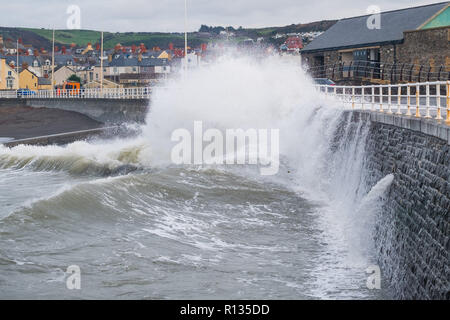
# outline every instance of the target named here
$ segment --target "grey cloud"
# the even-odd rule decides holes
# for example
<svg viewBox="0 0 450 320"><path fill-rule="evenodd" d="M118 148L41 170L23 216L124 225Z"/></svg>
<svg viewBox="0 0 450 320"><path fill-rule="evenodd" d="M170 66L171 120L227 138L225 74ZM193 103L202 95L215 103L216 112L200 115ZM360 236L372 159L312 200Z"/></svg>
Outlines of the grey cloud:
<svg viewBox="0 0 450 320"><path fill-rule="evenodd" d="M66 13L67 7L72 4L78 5L81 10L82 29L113 31L182 31L184 27L184 0L77 0L18 0L10 3L2 3L2 9L0 13L0 25L5 26L14 26L54 28L61 29L66 28L66 21L68 17ZM228 25L250 27L277 26L295 23L303 23L326 19L335 19L366 14L366 9L371 5L377 5L384 11L425 4L435 3L437 1L421 0L324 0L308 1L294 0L188 0L189 22L188 26L190 30L197 30L201 24L216 25Z"/></svg>

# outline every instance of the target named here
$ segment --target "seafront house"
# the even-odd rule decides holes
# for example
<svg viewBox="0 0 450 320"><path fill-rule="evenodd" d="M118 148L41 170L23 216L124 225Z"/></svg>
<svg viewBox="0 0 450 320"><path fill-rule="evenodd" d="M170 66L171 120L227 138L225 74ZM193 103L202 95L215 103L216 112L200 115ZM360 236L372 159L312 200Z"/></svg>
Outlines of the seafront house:
<svg viewBox="0 0 450 320"><path fill-rule="evenodd" d="M22 69L28 69L38 76L38 77L42 77L44 74L43 65L44 59L41 58L43 57L37 56L39 57L33 56L19 55L18 59L19 61L19 67ZM5 56L6 62L7 64L11 66L15 66L17 62L17 56L13 55L14 56Z"/></svg>
<svg viewBox="0 0 450 320"><path fill-rule="evenodd" d="M19 77L19 81L20 79L19 85L21 89L28 89L33 91L40 90L50 90L51 88L51 80L48 78L44 77L40 77L37 75L32 71L28 69L25 69L20 72Z"/></svg>
<svg viewBox="0 0 450 320"><path fill-rule="evenodd" d="M116 58L110 58L104 67L104 77L125 87L145 86L157 83L161 79L166 78L171 71L170 63L168 59L164 58L144 58L141 54L137 57L127 57L122 55Z"/></svg>
<svg viewBox="0 0 450 320"><path fill-rule="evenodd" d="M301 51L303 63L316 70L321 70L322 74L318 76L331 78L342 74L352 76L358 75L357 65L367 75L368 68L371 78L383 78L387 81L402 81L406 82L417 81L437 80L442 74L450 71L450 1L409 8L381 13L379 17L379 28L375 25L368 24L369 15L343 19L314 40ZM429 76L421 78L422 73Z"/></svg>
<svg viewBox="0 0 450 320"><path fill-rule="evenodd" d="M76 74L76 71L71 67L65 65L56 69L54 76L55 85L59 87L63 85L66 80L72 75Z"/></svg>
<svg viewBox="0 0 450 320"><path fill-rule="evenodd" d="M20 88L34 90L38 90L38 81L39 77L34 73L27 69L25 69L20 72L19 76L20 84Z"/></svg>
<svg viewBox="0 0 450 320"><path fill-rule="evenodd" d="M5 58L0 58L0 90L14 90L18 88L18 76L16 72L12 67L8 65Z"/></svg>

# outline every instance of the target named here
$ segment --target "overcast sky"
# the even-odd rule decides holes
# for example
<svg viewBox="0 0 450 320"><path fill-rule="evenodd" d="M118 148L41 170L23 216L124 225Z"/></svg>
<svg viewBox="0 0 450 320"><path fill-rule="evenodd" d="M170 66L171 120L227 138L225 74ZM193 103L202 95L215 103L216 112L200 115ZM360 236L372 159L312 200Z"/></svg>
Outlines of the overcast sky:
<svg viewBox="0 0 450 320"><path fill-rule="evenodd" d="M16 0L12 1L2 0L0 14L0 26L49 28L66 29L69 15L65 12L70 5L77 5L81 12L81 29L87 29L119 32L132 31L170 31L174 32L184 30L184 0ZM188 0L188 14L189 18L188 27L190 31L198 30L201 24L214 25L227 25L249 27L278 26L311 22L324 19L335 19L365 14L368 7L372 5L377 5L384 11L413 6L442 2L429 0L280 0Z"/></svg>

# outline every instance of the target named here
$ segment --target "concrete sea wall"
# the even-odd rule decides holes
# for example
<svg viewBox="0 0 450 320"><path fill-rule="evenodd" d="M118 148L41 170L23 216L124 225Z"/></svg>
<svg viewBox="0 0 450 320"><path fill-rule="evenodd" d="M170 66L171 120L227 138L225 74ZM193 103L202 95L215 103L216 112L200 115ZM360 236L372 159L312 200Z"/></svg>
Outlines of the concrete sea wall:
<svg viewBox="0 0 450 320"><path fill-rule="evenodd" d="M43 99L29 98L23 99L0 99L0 106L25 106L38 108L42 107L49 108L53 108L70 111L78 112L85 115L93 119L104 123L113 124L128 122L132 122L143 123L149 108L149 100L145 99L88 99L66 98Z"/></svg>
<svg viewBox="0 0 450 320"><path fill-rule="evenodd" d="M30 98L26 100L26 106L35 107L57 108L59 109L78 112L86 115L95 120L105 123L114 124L112 123L134 122L143 123L149 107L149 100L145 99L69 99L34 99Z"/></svg>
<svg viewBox="0 0 450 320"><path fill-rule="evenodd" d="M449 231L450 195L450 127L435 121L380 113L369 113L356 111L351 115L355 121L366 120L370 126L367 138L365 160L366 182L370 188L386 175L394 173L394 180L388 194L374 234L377 253L383 276L390 283L397 298L404 299L450 299L450 277L449 254L450 250Z"/></svg>

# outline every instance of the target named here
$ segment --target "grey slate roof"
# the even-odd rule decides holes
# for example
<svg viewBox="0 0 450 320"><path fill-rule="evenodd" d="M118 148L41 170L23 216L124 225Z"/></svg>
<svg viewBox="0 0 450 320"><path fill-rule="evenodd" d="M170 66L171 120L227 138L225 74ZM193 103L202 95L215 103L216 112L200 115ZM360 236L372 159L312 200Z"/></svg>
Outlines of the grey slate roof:
<svg viewBox="0 0 450 320"><path fill-rule="evenodd" d="M450 1L429 5L410 8L381 13L381 29L372 29L367 28L367 21L370 15L350 18L340 20L333 26L306 46L302 52L308 52L360 47L392 42L401 42L403 39L403 32L417 29L430 18L450 3Z"/></svg>
<svg viewBox="0 0 450 320"><path fill-rule="evenodd" d="M38 62L38 66L42 65L41 57L19 55L19 65L22 65L23 63L27 63L28 65L32 67L35 60L36 61ZM0 56L0 58L4 58L6 59L6 63L9 64L10 64L12 61L15 65L17 57L16 55L11 55L13 56Z"/></svg>
<svg viewBox="0 0 450 320"><path fill-rule="evenodd" d="M55 54L55 64L58 65L68 65L69 60L72 64L75 64L74 59L75 58L71 55L65 54L67 55L59 54Z"/></svg>
<svg viewBox="0 0 450 320"><path fill-rule="evenodd" d="M51 85L51 79L47 78L40 77L39 79L38 77L38 84L41 85Z"/></svg>
<svg viewBox="0 0 450 320"><path fill-rule="evenodd" d="M127 58L123 56L120 56L120 57L109 62L109 66L118 66L122 67L127 66L144 66L148 67L153 66L161 66L168 65L168 63L167 59L148 58L142 59L140 62L137 57Z"/></svg>

